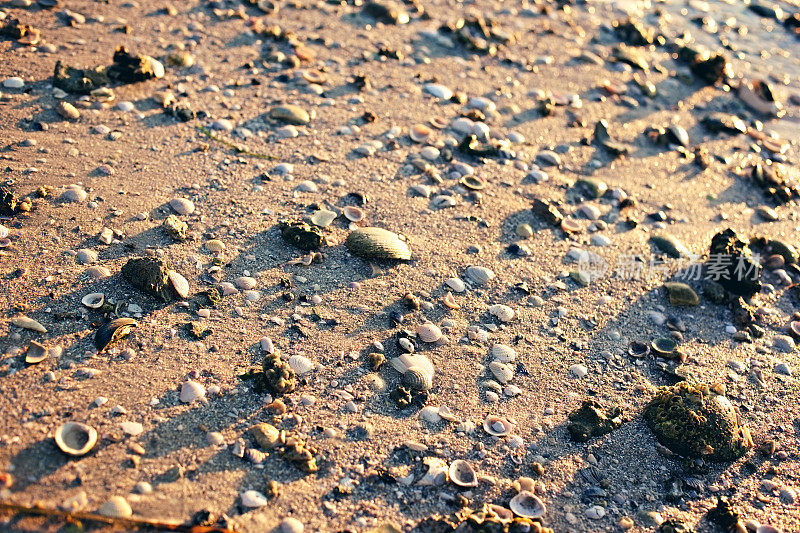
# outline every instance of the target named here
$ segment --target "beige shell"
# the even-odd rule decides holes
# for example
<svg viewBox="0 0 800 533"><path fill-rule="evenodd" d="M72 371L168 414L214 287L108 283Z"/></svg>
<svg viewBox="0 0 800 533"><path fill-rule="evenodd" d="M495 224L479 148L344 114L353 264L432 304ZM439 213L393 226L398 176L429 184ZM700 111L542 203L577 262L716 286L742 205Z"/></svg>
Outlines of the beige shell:
<svg viewBox="0 0 800 533"><path fill-rule="evenodd" d="M412 141L419 143L425 142L431 136L432 132L430 128L425 125L421 124L416 125L412 126L409 135Z"/></svg>
<svg viewBox="0 0 800 533"><path fill-rule="evenodd" d="M509 509L496 504L488 504L489 509L496 515L498 520L503 523L509 523L513 521L514 517L513 512Z"/></svg>
<svg viewBox="0 0 800 533"><path fill-rule="evenodd" d="M491 350L491 355L498 361L502 363L508 363L512 362L516 360L516 351L511 347L507 345L501 344L495 344Z"/></svg>
<svg viewBox="0 0 800 533"><path fill-rule="evenodd" d="M49 354L48 349L43 345L37 342L32 341L28 347L26 353L25 362L28 364L36 364L41 362L48 358Z"/></svg>
<svg viewBox="0 0 800 533"><path fill-rule="evenodd" d="M328 210L317 210L311 217L311 222L315 225L321 227L326 227L330 225L337 216L335 212Z"/></svg>
<svg viewBox="0 0 800 533"><path fill-rule="evenodd" d="M434 375L434 368L432 363L425 355L421 354L404 353L398 357L390 359L391 364L399 373L404 374L409 369L413 367L418 367L428 372L431 377Z"/></svg>
<svg viewBox="0 0 800 533"><path fill-rule="evenodd" d="M459 459L450 464L449 475L452 482L461 487L474 487L478 485L478 477L473 467L466 461Z"/></svg>
<svg viewBox="0 0 800 533"><path fill-rule="evenodd" d="M496 304L489 307L489 313L495 317L502 322L509 322L514 318L515 314L514 310L510 307L505 305L500 304Z"/></svg>
<svg viewBox="0 0 800 533"><path fill-rule="evenodd" d="M416 331L419 339L427 343L432 343L437 341L442 338L442 333L439 327L431 323L426 323L417 327Z"/></svg>
<svg viewBox="0 0 800 533"><path fill-rule="evenodd" d="M54 436L56 444L63 452L73 456L82 456L89 452L95 445L97 441L97 433L95 429L88 425L76 422L67 422L57 428Z"/></svg>
<svg viewBox="0 0 800 533"><path fill-rule="evenodd" d="M173 270L169 270L168 275L170 284L174 292L182 299L188 298L190 289L188 280L178 272Z"/></svg>
<svg viewBox="0 0 800 533"><path fill-rule="evenodd" d="M507 436L513 431L514 425L508 419L494 415L488 415L484 421L483 426L484 430L489 434L493 436Z"/></svg>
<svg viewBox="0 0 800 533"><path fill-rule="evenodd" d="M485 267L479 266L469 266L466 270L466 276L474 283L480 285L484 284L493 279L494 279L495 275L493 271Z"/></svg>
<svg viewBox="0 0 800 533"><path fill-rule="evenodd" d="M443 303L449 308L454 309L458 309L462 307L455 299L452 293L448 291L445 295L443 299Z"/></svg>
<svg viewBox="0 0 800 533"><path fill-rule="evenodd" d="M546 512L546 505L535 495L528 491L521 491L509 501L509 506L516 515L527 518L542 518Z"/></svg>
<svg viewBox="0 0 800 533"><path fill-rule="evenodd" d="M366 215L363 209L353 206L347 206L343 208L342 213L346 219L352 222L359 222L363 220Z"/></svg>
<svg viewBox="0 0 800 533"><path fill-rule="evenodd" d="M47 333L47 329L41 324L37 321L30 318L26 316L21 316L11 319L12 324L18 327L35 331L42 333Z"/></svg>
<svg viewBox="0 0 800 533"><path fill-rule="evenodd" d="M438 413L441 418L448 421L453 422L457 420L456 416L452 412L446 405L441 405L438 410Z"/></svg>
<svg viewBox="0 0 800 533"><path fill-rule="evenodd" d="M444 283L454 291L458 293L462 293L467 289L463 281L460 278L454 277L446 280Z"/></svg>
<svg viewBox="0 0 800 533"><path fill-rule="evenodd" d="M491 361L488 366L490 371L501 384L504 384L508 382L512 379L514 375L514 371L507 365L499 361Z"/></svg>
<svg viewBox="0 0 800 533"><path fill-rule="evenodd" d="M302 375L311 372L314 368L314 363L310 360L304 356L300 355L294 355L289 358L288 363L291 369L298 375Z"/></svg>
<svg viewBox="0 0 800 533"><path fill-rule="evenodd" d="M446 462L440 458L430 457L424 458L424 462L428 467L428 471L417 483L417 485L425 486L442 485L447 481L448 469Z"/></svg>
<svg viewBox="0 0 800 533"><path fill-rule="evenodd" d="M82 298L81 303L85 306L89 308L96 309L102 307L105 301L104 293L90 293L86 295Z"/></svg>
<svg viewBox="0 0 800 533"><path fill-rule="evenodd" d="M399 239L397 235L385 229L373 227L365 227L351 232L348 236L345 242L346 247L355 255L366 258L409 260L411 257L411 252L407 244Z"/></svg>
<svg viewBox="0 0 800 533"><path fill-rule="evenodd" d="M432 387L432 375L422 368L414 366L405 371L403 375L403 384L414 390L426 391Z"/></svg>
<svg viewBox="0 0 800 533"><path fill-rule="evenodd" d="M97 513L101 515L116 518L126 518L132 516L132 509L126 500L120 496L113 496L98 508Z"/></svg>

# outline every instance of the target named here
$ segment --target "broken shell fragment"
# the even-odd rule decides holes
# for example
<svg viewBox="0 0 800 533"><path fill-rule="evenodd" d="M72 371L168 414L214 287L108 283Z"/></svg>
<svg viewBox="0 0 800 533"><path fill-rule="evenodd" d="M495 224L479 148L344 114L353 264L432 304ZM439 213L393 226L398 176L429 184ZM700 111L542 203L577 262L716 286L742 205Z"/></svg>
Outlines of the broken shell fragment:
<svg viewBox="0 0 800 533"><path fill-rule="evenodd" d="M56 444L63 452L73 456L81 456L86 454L93 448L97 441L97 433L95 429L83 423L71 422L67 422L57 428L54 436Z"/></svg>
<svg viewBox="0 0 800 533"><path fill-rule="evenodd" d="M337 215L334 211L324 210L319 210L312 214L311 219L312 224L321 227L326 227L330 225L337 216Z"/></svg>
<svg viewBox="0 0 800 533"><path fill-rule="evenodd" d="M529 491L521 491L509 501L509 507L516 515L527 518L541 518L546 512L546 506L539 498Z"/></svg>
<svg viewBox="0 0 800 533"><path fill-rule="evenodd" d="M21 316L11 319L12 324L18 327L35 331L42 333L47 333L47 329L41 324L37 321L30 318L26 316Z"/></svg>
<svg viewBox="0 0 800 533"><path fill-rule="evenodd" d="M106 347L115 342L128 335L131 329L136 327L136 321L130 318L116 318L102 325L97 331L95 335L95 346L99 352L103 351Z"/></svg>
<svg viewBox="0 0 800 533"><path fill-rule="evenodd" d="M407 244L399 239L396 234L384 229L375 227L366 227L354 231L349 234L345 242L346 247L355 255L366 258L409 260L411 257L411 252Z"/></svg>
<svg viewBox="0 0 800 533"><path fill-rule="evenodd" d="M41 362L48 358L49 353L47 348L43 345L37 342L32 341L28 347L26 351L26 355L25 360L26 364L36 364Z"/></svg>
<svg viewBox="0 0 800 533"><path fill-rule="evenodd" d="M448 470L446 462L441 459L433 457L425 458L425 463L428 467L428 471L417 483L417 485L424 486L442 485L447 481Z"/></svg>
<svg viewBox="0 0 800 533"><path fill-rule="evenodd" d="M82 298L81 303L88 308L97 309L103 306L105 299L103 293L89 293Z"/></svg>
<svg viewBox="0 0 800 533"><path fill-rule="evenodd" d="M458 486L463 487L474 487L478 485L478 480L477 475L473 467L467 461L459 459L455 461L450 465L449 474L451 481Z"/></svg>
<svg viewBox="0 0 800 533"><path fill-rule="evenodd" d="M514 430L514 425L508 419L494 415L488 415L484 421L483 426L484 430L489 434L493 436L505 436L510 434Z"/></svg>

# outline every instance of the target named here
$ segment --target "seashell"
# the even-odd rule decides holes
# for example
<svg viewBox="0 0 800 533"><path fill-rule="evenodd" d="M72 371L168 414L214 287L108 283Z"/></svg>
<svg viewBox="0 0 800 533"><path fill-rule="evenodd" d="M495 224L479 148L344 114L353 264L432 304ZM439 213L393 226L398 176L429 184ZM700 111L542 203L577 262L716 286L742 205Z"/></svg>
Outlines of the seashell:
<svg viewBox="0 0 800 533"><path fill-rule="evenodd" d="M432 387L432 374L420 367L413 366L403 373L403 384L414 390L426 391Z"/></svg>
<svg viewBox="0 0 800 533"><path fill-rule="evenodd" d="M132 509L126 500L120 496L113 496L98 508L97 513L104 516L116 518L126 518L132 516Z"/></svg>
<svg viewBox="0 0 800 533"><path fill-rule="evenodd" d="M9 247L11 244L11 240L7 238L0 238L0 249Z"/></svg>
<svg viewBox="0 0 800 533"><path fill-rule="evenodd" d="M443 419L452 422L456 421L457 419L450 409L445 405L443 405L438 408L438 415Z"/></svg>
<svg viewBox="0 0 800 533"><path fill-rule="evenodd" d="M425 125L421 124L415 124L411 129L409 135L412 141L419 143L424 142L429 139L432 134L432 130Z"/></svg>
<svg viewBox="0 0 800 533"><path fill-rule="evenodd" d="M438 116L434 116L429 119L428 123L435 128L439 129L443 129L448 125L447 121L444 117Z"/></svg>
<svg viewBox="0 0 800 533"><path fill-rule="evenodd" d="M426 323L417 327L416 331L419 339L427 343L432 343L438 341L442 337L442 333L439 327L431 323Z"/></svg>
<svg viewBox="0 0 800 533"><path fill-rule="evenodd" d="M403 337L398 339L398 343L403 350L408 353L412 353L415 351L415 347L413 343L410 339Z"/></svg>
<svg viewBox="0 0 800 533"><path fill-rule="evenodd" d="M462 177L459 182L463 186L471 190L475 190L475 191L484 189L486 186L486 181L479 177L474 175L468 175Z"/></svg>
<svg viewBox="0 0 800 533"><path fill-rule="evenodd" d="M358 222L362 221L365 217L365 211L359 207L351 206L347 206L343 209L342 213L349 221L354 222Z"/></svg>
<svg viewBox="0 0 800 533"><path fill-rule="evenodd" d="M514 310L510 307L505 305L500 304L496 304L489 307L489 313L497 318L502 322L508 322L513 319L515 314Z"/></svg>
<svg viewBox="0 0 800 533"><path fill-rule="evenodd" d="M36 364L41 362L48 358L49 354L48 349L43 345L37 342L32 341L28 347L26 351L26 355L25 360L26 364Z"/></svg>
<svg viewBox="0 0 800 533"><path fill-rule="evenodd" d="M370 227L358 229L350 233L345 242L346 247L354 254L365 258L388 259L409 260L411 257L411 252L407 244L399 239L396 234L382 228Z"/></svg>
<svg viewBox="0 0 800 533"><path fill-rule="evenodd" d="M419 418L427 422L432 423L436 423L441 422L442 418L439 413L439 408L432 406L426 406L421 410L419 414Z"/></svg>
<svg viewBox="0 0 800 533"><path fill-rule="evenodd" d="M97 309L103 306L105 299L103 293L89 293L82 298L81 303L88 308Z"/></svg>
<svg viewBox="0 0 800 533"><path fill-rule="evenodd" d="M675 350L677 347L677 343L674 339L667 337L662 337L656 339L651 342L650 347L652 352L658 355L665 356L669 355L674 354Z"/></svg>
<svg viewBox="0 0 800 533"><path fill-rule="evenodd" d="M543 517L546 511L546 505L535 495L528 491L521 491L509 501L509 508L518 516L528 518L539 518Z"/></svg>
<svg viewBox="0 0 800 533"><path fill-rule="evenodd" d="M181 402L188 403L205 398L206 392L205 388L199 383L189 380L182 384L179 397Z"/></svg>
<svg viewBox="0 0 800 533"><path fill-rule="evenodd" d="M474 283L480 285L484 284L493 279L495 275L493 271L485 267L479 266L469 266L466 270L466 276Z"/></svg>
<svg viewBox="0 0 800 533"><path fill-rule="evenodd" d="M9 229L5 226L1 224L0 225L0 239L3 239L9 236Z"/></svg>
<svg viewBox="0 0 800 533"><path fill-rule="evenodd" d="M314 368L314 363L309 359L304 356L300 355L294 355L289 358L288 363L290 367L296 374L301 375L311 372Z"/></svg>
<svg viewBox="0 0 800 533"><path fill-rule="evenodd" d="M781 533L781 530L773 526L765 524L761 524L763 525L760 525L755 529L755 533Z"/></svg>
<svg viewBox="0 0 800 533"><path fill-rule="evenodd" d="M453 91L449 88L443 85L434 83L428 83L423 86L423 91L437 98L444 100L449 100L453 95Z"/></svg>
<svg viewBox="0 0 800 533"><path fill-rule="evenodd" d="M463 281L459 278L450 278L445 281L445 284L449 287L454 291L458 293L462 293L467 289Z"/></svg>
<svg viewBox="0 0 800 533"><path fill-rule="evenodd" d="M491 355L498 361L502 363L509 363L515 361L516 357L516 351L512 347L502 344L495 344L491 350Z"/></svg>
<svg viewBox="0 0 800 533"><path fill-rule="evenodd" d="M633 357L637 358L641 358L645 357L649 354L650 350L650 346L643 342L634 340L629 344L628 349L628 354Z"/></svg>
<svg viewBox="0 0 800 533"><path fill-rule="evenodd" d="M131 329L137 326L136 321L130 318L116 318L102 325L97 331L95 335L95 346L99 352L103 351L107 346L129 334Z"/></svg>
<svg viewBox="0 0 800 533"><path fill-rule="evenodd" d="M86 454L93 448L97 441L97 433L95 429L85 424L76 422L68 422L61 425L56 429L54 437L57 445L63 452L73 456L81 456Z"/></svg>
<svg viewBox="0 0 800 533"><path fill-rule="evenodd" d="M188 298L190 289L188 280L178 272L173 270L169 270L168 275L169 281L172 288L175 293L179 298L184 299Z"/></svg>
<svg viewBox="0 0 800 533"><path fill-rule="evenodd" d="M311 222L315 225L321 227L326 227L330 225L337 216L335 212L328 210L317 210L311 217Z"/></svg>
<svg viewBox="0 0 800 533"><path fill-rule="evenodd" d="M416 354L406 353L390 360L391 365L399 372L403 375L409 368L416 367L423 369L432 377L434 374L434 368L430 360L425 356L421 354Z"/></svg>
<svg viewBox="0 0 800 533"><path fill-rule="evenodd" d="M446 462L441 459L433 457L428 457L424 459L424 463L428 466L428 471L417 483L417 485L426 486L442 485L447 482L448 472L448 468Z"/></svg>
<svg viewBox="0 0 800 533"><path fill-rule="evenodd" d="M499 361L491 361L488 366L490 371L501 384L504 384L513 379L514 371L507 365Z"/></svg>
<svg viewBox="0 0 800 533"><path fill-rule="evenodd" d="M459 487L476 487L478 484L477 474L471 464L464 460L459 459L454 461L450 466L449 471L450 480Z"/></svg>
<svg viewBox="0 0 800 533"><path fill-rule="evenodd" d="M496 504L489 504L488 509L496 516L497 520L503 523L510 523L514 520L514 515L511 510Z"/></svg>
<svg viewBox="0 0 800 533"><path fill-rule="evenodd" d="M327 77L324 73L317 70L307 70L302 73L303 79L308 82L312 84L322 85L327 82Z"/></svg>
<svg viewBox="0 0 800 533"><path fill-rule="evenodd" d="M460 309L461 305L457 303L451 292L448 291L444 297L443 302L448 308L455 309Z"/></svg>
<svg viewBox="0 0 800 533"><path fill-rule="evenodd" d="M11 322L15 326L43 333L47 333L47 329L41 324L37 321L30 318L26 316L20 316L12 319Z"/></svg>
<svg viewBox="0 0 800 533"><path fill-rule="evenodd" d="M254 490L249 490L244 492L240 494L241 503L244 507L251 508L261 507L267 505L269 501L266 496L259 492Z"/></svg>
<svg viewBox="0 0 800 533"><path fill-rule="evenodd" d="M255 278L247 276L240 276L233 281L236 287L242 290L250 290L254 289L257 285L257 281Z"/></svg>
<svg viewBox="0 0 800 533"><path fill-rule="evenodd" d="M483 423L484 430L489 434L493 436L505 436L511 434L515 426L510 421L503 417L499 417L495 415L488 415Z"/></svg>

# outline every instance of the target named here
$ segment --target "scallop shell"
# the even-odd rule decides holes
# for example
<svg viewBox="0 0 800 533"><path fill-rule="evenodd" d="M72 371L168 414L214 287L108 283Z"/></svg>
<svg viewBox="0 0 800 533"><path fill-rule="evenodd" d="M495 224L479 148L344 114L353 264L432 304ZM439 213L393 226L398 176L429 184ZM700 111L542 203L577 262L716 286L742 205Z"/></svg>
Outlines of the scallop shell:
<svg viewBox="0 0 800 533"><path fill-rule="evenodd" d="M493 436L507 436L513 431L514 425L508 419L494 415L488 415L483 423L484 430L489 434Z"/></svg>
<svg viewBox="0 0 800 533"><path fill-rule="evenodd" d="M311 222L315 225L321 227L326 227L330 225L337 216L335 212L328 210L317 210L311 217Z"/></svg>
<svg viewBox="0 0 800 533"><path fill-rule="evenodd" d="M354 222L358 222L362 221L365 217L365 211L359 207L351 206L347 206L343 208L342 213L349 221Z"/></svg>
<svg viewBox="0 0 800 533"><path fill-rule="evenodd" d="M129 334L131 329L137 326L136 321L130 318L116 318L102 325L97 331L95 335L95 345L99 353L103 351L107 346Z"/></svg>
<svg viewBox="0 0 800 533"><path fill-rule="evenodd" d="M55 434L55 441L58 447L65 453L75 456L81 456L86 454L93 448L97 441L97 433L95 429L85 424L74 422L67 422L57 428Z"/></svg>
<svg viewBox="0 0 800 533"><path fill-rule="evenodd" d="M425 486L442 485L447 481L448 469L446 462L441 459L433 457L427 457L424 461L428 468L427 472L417 483L417 485Z"/></svg>
<svg viewBox="0 0 800 533"><path fill-rule="evenodd" d="M28 364L36 364L41 362L48 358L49 354L48 349L43 345L37 342L32 341L28 347L26 353L25 362Z"/></svg>
<svg viewBox="0 0 800 533"><path fill-rule="evenodd" d="M514 375L514 371L507 365L499 361L491 361L488 366L490 371L501 384L504 384L508 382L512 379Z"/></svg>
<svg viewBox="0 0 800 533"><path fill-rule="evenodd" d="M396 234L382 228L370 227L358 229L350 233L345 242L346 247L354 254L365 258L388 259L409 260L411 257L411 252L407 244L399 239Z"/></svg>
<svg viewBox="0 0 800 533"><path fill-rule="evenodd" d="M498 361L502 363L508 363L512 362L516 360L516 351L512 347L502 344L495 344L491 350L491 355Z"/></svg>
<svg viewBox="0 0 800 533"><path fill-rule="evenodd" d="M47 329L41 324L37 321L30 318L26 316L20 316L12 319L11 322L15 326L35 331L42 333L47 333Z"/></svg>
<svg viewBox="0 0 800 533"><path fill-rule="evenodd" d="M298 375L302 375L311 372L314 368L314 363L309 359L304 356L300 355L294 355L289 358L288 363L291 369Z"/></svg>
<svg viewBox="0 0 800 533"><path fill-rule="evenodd" d="M518 516L528 518L542 518L546 512L546 505L535 495L528 491L521 491L509 501L509 508Z"/></svg>
<svg viewBox="0 0 800 533"><path fill-rule="evenodd" d="M514 318L515 314L514 310L510 307L505 305L500 304L496 304L489 307L489 313L497 318L502 322L509 322Z"/></svg>
<svg viewBox="0 0 800 533"><path fill-rule="evenodd" d="M473 467L466 461L460 459L455 461L450 465L449 472L450 480L455 484L461 487L474 487L478 485L478 480L477 475Z"/></svg>
<svg viewBox="0 0 800 533"><path fill-rule="evenodd" d="M484 284L493 279L495 275L493 271L485 267L479 266L469 266L466 270L466 274L469 279L476 284L480 285Z"/></svg>
<svg viewBox="0 0 800 533"><path fill-rule="evenodd" d="M81 303L85 306L89 308L96 309L102 307L105 301L104 293L90 293L86 295L82 298Z"/></svg>
<svg viewBox="0 0 800 533"><path fill-rule="evenodd" d="M416 330L418 338L424 342L428 343L432 343L437 341L442 338L442 333L439 327L431 323L426 323L417 327L417 330Z"/></svg>
<svg viewBox="0 0 800 533"><path fill-rule="evenodd" d="M413 366L403 373L403 384L414 390L426 391L432 387L432 375L424 369L420 367Z"/></svg>
<svg viewBox="0 0 800 533"><path fill-rule="evenodd" d="M172 288L176 295L182 299L188 298L190 289L188 280L178 272L170 269L168 272L169 281Z"/></svg>

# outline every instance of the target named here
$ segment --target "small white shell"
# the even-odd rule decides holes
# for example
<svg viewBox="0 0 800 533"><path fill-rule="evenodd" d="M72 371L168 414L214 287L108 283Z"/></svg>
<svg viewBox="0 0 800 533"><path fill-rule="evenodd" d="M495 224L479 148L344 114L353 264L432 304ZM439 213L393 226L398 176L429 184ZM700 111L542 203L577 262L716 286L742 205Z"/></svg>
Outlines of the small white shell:
<svg viewBox="0 0 800 533"><path fill-rule="evenodd" d="M398 339L398 343L403 350L408 353L412 353L415 351L414 346L414 345L408 338L402 337Z"/></svg>
<svg viewBox="0 0 800 533"><path fill-rule="evenodd" d="M330 225L337 216L335 212L328 210L317 210L311 217L311 222L315 225L321 227L326 227Z"/></svg>
<svg viewBox="0 0 800 533"><path fill-rule="evenodd" d="M491 355L498 361L504 363L508 363L512 362L516 360L516 351L511 347L507 345L501 344L495 344L491 350Z"/></svg>
<svg viewBox="0 0 800 533"><path fill-rule="evenodd" d="M7 237L9 233L9 229L5 226L1 224L0 225L0 238L5 238Z"/></svg>
<svg viewBox="0 0 800 533"><path fill-rule="evenodd" d="M432 343L438 341L442 337L442 333L439 327L431 323L426 323L417 327L416 331L419 339L427 343Z"/></svg>
<svg viewBox="0 0 800 533"><path fill-rule="evenodd" d="M86 295L82 298L81 302L85 307L96 309L102 307L105 301L104 294L99 292L97 293L90 293Z"/></svg>
<svg viewBox="0 0 800 533"><path fill-rule="evenodd" d="M478 485L478 480L477 475L473 467L466 461L460 459L455 461L450 465L449 472L450 478L453 483L461 487L474 487Z"/></svg>
<svg viewBox="0 0 800 533"><path fill-rule="evenodd" d="M349 221L354 222L359 222L363 220L366 215L363 209L353 206L347 206L343 208L342 213Z"/></svg>
<svg viewBox="0 0 800 533"><path fill-rule="evenodd" d="M466 270L466 274L469 279L474 283L480 285L484 284L493 279L495 275L493 271L485 267L479 266L469 266Z"/></svg>
<svg viewBox="0 0 800 533"><path fill-rule="evenodd" d="M423 369L433 377L434 373L434 367L430 360L424 354L414 354L406 353L390 360L391 365L399 372L403 374L412 367L417 367Z"/></svg>
<svg viewBox="0 0 800 533"><path fill-rule="evenodd" d="M304 356L300 355L294 355L289 358L288 363L291 369L298 375L302 375L311 372L314 368L314 363L309 359Z"/></svg>
<svg viewBox="0 0 800 533"><path fill-rule="evenodd" d="M514 310L510 307L505 305L500 304L496 304L489 307L489 313L497 318L502 322L509 322L514 318L515 314Z"/></svg>
<svg viewBox="0 0 800 533"><path fill-rule="evenodd" d="M417 485L425 486L442 485L447 481L448 469L446 462L441 459L433 457L428 457L423 460L428 467L428 471L417 483Z"/></svg>
<svg viewBox="0 0 800 533"><path fill-rule="evenodd" d="M58 447L65 453L75 456L81 456L86 454L93 448L97 441L97 433L95 429L85 424L74 422L67 422L58 427L55 433L55 441Z"/></svg>
<svg viewBox="0 0 800 533"><path fill-rule="evenodd" d="M249 490L244 492L240 495L242 506L250 508L261 507L268 504L269 500L264 495L257 491L253 490Z"/></svg>
<svg viewBox="0 0 800 533"><path fill-rule="evenodd" d="M170 283L175 293L182 299L188 298L190 289L189 283L187 279L182 275L176 271L172 270L168 270L168 275Z"/></svg>
<svg viewBox="0 0 800 533"><path fill-rule="evenodd" d="M419 143L425 142L432 134L432 130L428 126L421 124L417 124L412 127L409 133L409 137L410 137L412 141Z"/></svg>
<svg viewBox="0 0 800 533"><path fill-rule="evenodd" d="M180 401L184 403L188 403L205 398L206 392L205 388L199 383L190 380L184 383L181 388L180 395Z"/></svg>
<svg viewBox="0 0 800 533"><path fill-rule="evenodd" d="M509 506L514 513L520 517L533 518L541 518L546 512L546 505L535 495L528 491L521 491L509 501Z"/></svg>
<svg viewBox="0 0 800 533"><path fill-rule="evenodd" d="M42 333L47 333L47 329L41 324L37 321L30 318L26 316L21 316L11 319L12 324L18 327L35 331Z"/></svg>
<svg viewBox="0 0 800 533"><path fill-rule="evenodd" d="M514 375L514 371L509 366L504 363L497 361L491 361L488 366L490 371L501 384L504 384L508 382L512 379Z"/></svg>
<svg viewBox="0 0 800 533"><path fill-rule="evenodd" d="M442 418L439 413L439 408L432 406L426 406L420 411L419 416L420 419L430 423L436 423L441 422Z"/></svg>
<svg viewBox="0 0 800 533"><path fill-rule="evenodd" d="M465 283L459 278L453 277L455 278L450 278L445 281L445 284L449 287L454 291L458 293L463 293L466 289Z"/></svg>
<svg viewBox="0 0 800 533"><path fill-rule="evenodd" d="M510 421L503 417L499 417L495 415L488 415L484 421L483 426L484 430L489 434L495 436L507 436L513 431L514 425Z"/></svg>

